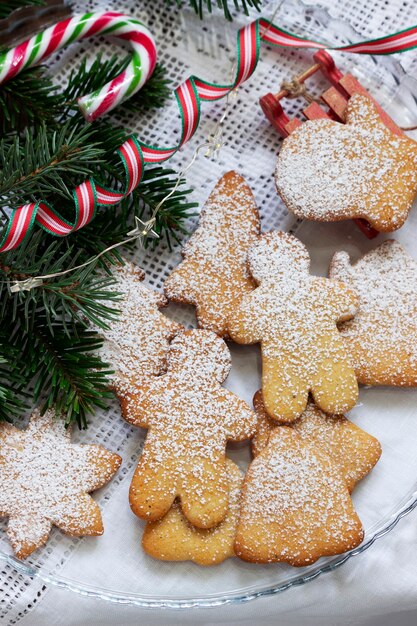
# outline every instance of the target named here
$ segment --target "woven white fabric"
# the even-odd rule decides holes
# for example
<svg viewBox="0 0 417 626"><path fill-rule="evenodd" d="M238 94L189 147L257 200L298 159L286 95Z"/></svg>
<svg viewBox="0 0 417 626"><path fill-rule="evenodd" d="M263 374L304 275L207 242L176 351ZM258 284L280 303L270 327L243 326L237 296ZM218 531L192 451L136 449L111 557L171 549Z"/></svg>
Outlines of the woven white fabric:
<svg viewBox="0 0 417 626"><path fill-rule="evenodd" d="M417 620L417 533L416 515L412 515L377 545L339 570L301 588L296 588L275 597L238 606L198 611L148 611L86 598L26 578L7 567L0 569L0 623L44 626L52 624L70 626L109 624L163 624L181 622L192 624L241 624L255 621L264 624L381 624L381 615L386 615L386 623L411 624ZM224 134L225 144L217 160L206 160L202 157L187 175L187 183L195 189L193 197L202 204L218 178L229 169L237 169L252 185L261 212L263 229L287 228L294 222L277 198L272 177L279 140L264 117L257 103L259 97L279 86L281 81L297 72L308 57L292 51L263 50L261 63L252 79L240 89L236 103L226 122ZM107 533L99 540L105 542L109 533L119 533L120 542L115 542L112 560L106 550L106 562L96 550L90 557L85 542L68 538L54 530L47 547L34 555L30 563L75 579L78 568L88 573L93 567L101 572L97 578L106 586L106 572L113 569L113 579L124 568L124 559L135 559L137 555L123 555L124 538L131 532L131 515L127 501L129 479L139 453L141 439L137 431L122 422L118 406L115 401L107 411L100 412L93 418L88 433L75 433L75 438L84 442L99 442L123 456L123 467L116 477L99 495ZM78 0L72 4L75 11L113 8L144 20L156 37L160 60L166 65L174 86L191 73L219 82L228 82L233 58L236 30L246 19L241 16L230 26L219 13L200 23L191 12L179 13L174 8L168 9L164 0L143 1L121 0L112 5L110 0ZM405 0L356 0L336 4L331 0L321 0L334 16L349 21L365 38L399 30L417 22L417 9L414 2ZM131 131L149 142L171 145L179 135L179 121L176 106L173 101L163 114L157 111L139 119L131 117ZM162 245L155 252L139 250L135 257L147 273L147 282L160 291L164 279L179 259L179 248L171 252ZM51 68L57 81L64 83L69 72L87 53L92 59L98 50L120 50L99 39L73 45L51 61ZM195 137L170 163L178 172L189 161L196 146L206 138L224 105L204 106L201 126ZM187 325L194 324L191 310L177 307L170 312L179 321ZM407 71L417 70L417 54L412 51L401 56L401 62ZM259 382L254 379L248 387L239 391L249 401ZM264 16L270 17L277 2L265 0ZM3 535L0 539L0 549L8 550ZM290 111L298 105L294 102L289 105ZM155 572L162 566L155 562ZM202 570L202 577L212 576ZM190 219L190 229L196 223Z"/></svg>

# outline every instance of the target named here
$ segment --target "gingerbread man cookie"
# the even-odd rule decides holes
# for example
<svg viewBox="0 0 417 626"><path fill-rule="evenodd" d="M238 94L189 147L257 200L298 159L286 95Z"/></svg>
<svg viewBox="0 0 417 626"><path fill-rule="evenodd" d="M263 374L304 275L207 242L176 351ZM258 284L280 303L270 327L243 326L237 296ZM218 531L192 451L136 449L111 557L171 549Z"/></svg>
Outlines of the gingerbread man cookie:
<svg viewBox="0 0 417 626"><path fill-rule="evenodd" d="M207 201L201 213L199 227L186 244L183 250L184 259L165 281L165 294L173 301L195 305L199 327L208 329L223 337L227 337L227 318L233 309L233 302L235 298L251 291L255 285L247 270L246 257L248 249L257 237L260 230L259 215L251 189L242 177L232 170L224 175L219 181Z"/></svg>
<svg viewBox="0 0 417 626"><path fill-rule="evenodd" d="M342 283L309 275L309 257L305 246L293 236L287 233L275 231L263 234L258 242L251 248L248 256L250 270L259 287L235 303L234 311L227 322L231 339L243 344L261 343L262 355L262 389L266 410L271 417L281 422L290 422L299 417L305 409L310 390L319 408L329 413L341 413L350 409L355 405L358 393L358 386L348 354L336 326L336 322L350 319L356 311L357 296Z"/></svg>
<svg viewBox="0 0 417 626"><path fill-rule="evenodd" d="M180 503L176 502L162 519L147 524L142 539L142 545L146 553L159 560L174 561L184 561L189 560L204 566L216 565L229 558L234 556L234 542L240 507L240 493L243 480L243 475L238 466L229 459L226 459L226 467L229 489L229 507L225 519L214 528L206 529L197 528L189 523L181 511Z"/></svg>
<svg viewBox="0 0 417 626"><path fill-rule="evenodd" d="M241 512L236 535L235 546L236 555L247 561L264 563L284 561L294 566L304 566L315 562L318 558L342 553L357 546L363 539L362 525L354 509L344 478L329 457L316 445L309 442L290 427L278 427L271 433L268 444L252 462L246 475L242 489Z"/></svg>
<svg viewBox="0 0 417 626"><path fill-rule="evenodd" d="M228 440L241 441L252 437L256 428L256 416L249 406L228 390L221 387L231 367L230 353L224 341L208 330L190 330L179 334L172 341L168 356L168 369L166 374L146 381L137 395L134 391L122 400L122 411L131 423L149 429L142 455L132 481L130 492L130 503L135 514L146 520L157 520L167 513L175 499L179 496L183 513L192 524L200 528L209 528L224 520L228 509L228 483L225 465L225 448Z"/></svg>
<svg viewBox="0 0 417 626"><path fill-rule="evenodd" d="M125 260L124 264L112 269L117 282L114 289L122 295L121 301L109 301L105 304L113 309L120 309L120 315L110 323L108 329L96 328L105 341L99 353L103 361L107 362L115 372L111 378L112 385L120 397L134 384L139 385L143 377L160 374L166 368L166 356L170 340L184 327L162 314L159 309L164 307L169 303L164 296L152 290L143 284L145 273L137 265Z"/></svg>
<svg viewBox="0 0 417 626"><path fill-rule="evenodd" d="M417 143L405 135L399 136L395 134L384 125L372 101L367 96L356 94L350 98L347 107L345 124L326 119L307 121L285 139L277 161L275 176L278 191L286 205L298 217L321 221L335 221L353 218L364 218L378 231L392 231L401 228L407 217L417 192Z"/></svg>
<svg viewBox="0 0 417 626"><path fill-rule="evenodd" d="M381 452L381 446L378 440L354 424L342 415L329 415L320 410L311 400L301 417L290 425L298 434L309 443L319 446L331 459L344 478L350 493L358 482L364 478L372 469L380 458ZM272 431L279 426L266 413L262 398L262 394L260 390L254 395L254 405L258 418L257 432L252 441L252 449L254 456L258 455L267 444Z"/></svg>
<svg viewBox="0 0 417 626"><path fill-rule="evenodd" d="M0 517L9 517L7 533L17 557L23 559L47 541L53 524L71 536L102 535L103 529L100 508L88 493L105 485L113 476L121 464L121 458L99 445L76 445L70 443L70 430L65 428L64 421L57 419L53 411L47 411L43 416L35 409L26 430L20 430L8 423L0 423Z"/></svg>
<svg viewBox="0 0 417 626"><path fill-rule="evenodd" d="M334 255L330 268L330 277L342 280L350 287L356 289L360 298L360 308L355 318L340 325L339 330L351 355L358 381L363 384L378 385L417 386L417 263L396 240L388 240L364 256L351 266L348 254L340 251Z"/></svg>

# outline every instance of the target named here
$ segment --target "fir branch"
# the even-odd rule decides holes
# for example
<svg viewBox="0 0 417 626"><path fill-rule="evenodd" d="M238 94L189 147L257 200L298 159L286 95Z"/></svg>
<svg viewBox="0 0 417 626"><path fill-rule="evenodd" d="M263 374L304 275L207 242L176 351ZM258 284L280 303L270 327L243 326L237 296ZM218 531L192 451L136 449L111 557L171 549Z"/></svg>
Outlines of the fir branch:
<svg viewBox="0 0 417 626"><path fill-rule="evenodd" d="M0 4L0 19L4 19L15 10L21 8L28 6L45 6L45 0L3 0Z"/></svg>
<svg viewBox="0 0 417 626"><path fill-rule="evenodd" d="M17 371L15 365L19 357L18 351L9 342L9 337L5 336L3 329L0 333L0 421L11 421L25 409L25 404L22 399L26 397L23 387L28 381L23 378L20 372Z"/></svg>
<svg viewBox="0 0 417 626"><path fill-rule="evenodd" d="M119 55L113 55L109 60L103 60L100 53L92 64L87 69L87 59L83 60L79 68L71 72L67 86L63 93L64 99L69 109L77 109L76 101L82 95L95 91L124 71L130 61L130 57L120 60ZM126 101L113 110L123 114L126 111L137 112L141 113L150 109L163 107L170 95L170 82L166 75L166 68L158 62L152 75L143 87Z"/></svg>
<svg viewBox="0 0 417 626"><path fill-rule="evenodd" d="M19 307L17 313L17 323L13 328L9 328L9 341L19 354L19 365L26 380L31 379L34 384L33 394L35 402L43 400L42 412L53 406L57 413L64 416L67 425L75 421L80 428L87 428L87 414L96 407L105 408L107 398L113 397L108 388L107 376L110 372L106 364L94 354L103 343L95 332L87 330L78 324L70 335L63 331L59 322L55 323L51 332L43 312L37 312L37 322L30 333L21 332L26 321L24 313Z"/></svg>
<svg viewBox="0 0 417 626"><path fill-rule="evenodd" d="M69 120L58 129L49 129L44 125L36 129L25 129L22 137L15 135L11 141L8 137L0 141L0 198L4 204L13 207L31 197L39 199L50 193L66 198L72 199L71 189L80 181L92 174L94 166L104 154L103 148L92 140L92 127L86 124L77 124Z"/></svg>
<svg viewBox="0 0 417 626"><path fill-rule="evenodd" d="M216 7L223 10L225 18L231 22L233 18L230 9L231 0L188 0L189 6L199 15L200 19L204 19L204 11L206 10L210 13L212 12L214 7ZM249 15L249 8L254 8L258 11L260 11L262 0L233 0L233 5L236 10L242 10L245 15ZM182 7L184 3L184 0L176 0L177 6ZM172 0L167 0L168 3L172 3Z"/></svg>
<svg viewBox="0 0 417 626"><path fill-rule="evenodd" d="M42 65L22 72L9 81L0 86L0 134L4 135L13 131L19 131L28 126L36 126L42 124L48 124L54 126L63 104L63 96L58 93L58 88L53 85L51 80L46 74L46 70Z"/></svg>

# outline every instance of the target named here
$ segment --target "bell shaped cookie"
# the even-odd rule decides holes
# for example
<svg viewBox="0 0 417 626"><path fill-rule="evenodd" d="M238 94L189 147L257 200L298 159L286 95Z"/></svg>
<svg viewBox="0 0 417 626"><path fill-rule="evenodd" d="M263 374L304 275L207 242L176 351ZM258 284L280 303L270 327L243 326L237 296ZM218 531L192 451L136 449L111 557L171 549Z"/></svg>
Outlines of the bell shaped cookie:
<svg viewBox="0 0 417 626"><path fill-rule="evenodd" d="M26 430L20 430L8 423L0 423L0 517L8 517L7 533L17 558L25 558L47 541L53 524L71 536L100 535L104 532L100 509L89 493L105 485L113 476L121 464L121 458L99 445L86 444L82 445L71 444L70 429L66 429L63 420L57 419L53 411L47 411L43 416L35 409Z"/></svg>
<svg viewBox="0 0 417 626"><path fill-rule="evenodd" d="M362 525L354 509L344 478L328 456L317 446L305 440L291 427L278 427L271 433L268 444L252 462L246 475L242 489L241 512L236 535L235 546L236 555L247 561L259 563L286 562L294 566L304 566L313 563L320 557L340 554L357 546L363 539Z"/></svg>
<svg viewBox="0 0 417 626"><path fill-rule="evenodd" d="M346 252L339 252L334 255L330 268L330 277L340 280L359 293L360 303L359 310L355 318L340 325L339 329L352 359L358 381L363 384L376 385L417 386L417 263L397 241L388 240L364 256L352 265Z"/></svg>
<svg viewBox="0 0 417 626"><path fill-rule="evenodd" d="M243 478L243 474L235 463L226 458L226 470L228 479L229 499L228 511L224 520L215 527L208 529L197 528L189 523L181 511L180 503L176 502L162 519L152 522L148 522L145 528L142 540L142 545L146 553L159 560L172 561L191 561L200 565L207 566L218 564L229 558L234 556L234 542L240 507L240 495Z"/></svg>
<svg viewBox="0 0 417 626"><path fill-rule="evenodd" d="M249 344L260 343L262 352L262 392L266 410L271 417L281 422L290 422L298 418L306 408L310 390L318 407L329 413L343 413L355 405L358 393L357 381L346 348L335 323L349 319L354 315L357 304L357 296L341 282L309 275L309 255L304 245L296 238L288 233L276 231L261 235L260 240L250 249L248 257L250 270L258 286L255 290L236 301L228 321L229 332L232 339L238 343Z"/></svg>
<svg viewBox="0 0 417 626"><path fill-rule="evenodd" d="M137 393L128 394L122 401L122 412L132 424L149 428L142 455L131 483L130 500L133 513L146 520L158 520L168 512L176 498L180 499L182 511L189 522L200 528L209 528L219 523L225 518L228 508L228 482L225 461L225 449L228 440L237 441L248 439L256 432L256 416L249 406L230 391L221 386L231 368L231 357L225 342L211 331L201 330L189 330L176 336L170 345L167 374L144 381Z"/></svg>
<svg viewBox="0 0 417 626"><path fill-rule="evenodd" d="M199 327L212 330L220 336L227 337L227 319L233 308L233 301L238 297L253 290L255 285L248 271L246 261L247 251L259 234L260 222L258 210L250 187L238 173L230 171L220 179L207 201L201 213L199 226L182 250L184 259L165 281L164 287L166 296L173 301L195 305L197 318Z"/></svg>
<svg viewBox="0 0 417 626"><path fill-rule="evenodd" d="M344 478L349 491L352 492L357 483L365 477L372 469L380 458L381 452L381 445L377 439L354 424L343 415L329 415L320 410L311 400L301 417L290 426L306 441L318 447L329 456ZM254 405L258 418L257 432L252 441L252 450L255 457L266 447L271 433L277 426L276 422L269 417L265 410L260 389L254 396Z"/></svg>
<svg viewBox="0 0 417 626"><path fill-rule="evenodd" d="M278 192L287 206L297 217L320 221L337 221L352 218L364 218L377 230L383 232L394 231L402 226L407 217L417 192L417 143L406 136L399 136L393 133L384 125L371 99L363 95L355 94L348 101L345 124L326 119L307 121L285 139L277 161L275 176Z"/></svg>

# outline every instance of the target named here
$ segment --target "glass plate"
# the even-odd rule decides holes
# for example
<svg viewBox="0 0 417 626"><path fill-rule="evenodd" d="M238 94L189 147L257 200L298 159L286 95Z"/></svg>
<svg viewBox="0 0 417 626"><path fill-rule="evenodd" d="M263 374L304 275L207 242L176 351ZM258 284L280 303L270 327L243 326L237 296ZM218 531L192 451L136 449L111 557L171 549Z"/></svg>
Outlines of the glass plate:
<svg viewBox="0 0 417 626"><path fill-rule="evenodd" d="M202 569L192 563L168 563L154 561L140 550L140 540L143 523L131 514L127 496L130 479L137 459L140 435L119 419L112 421L112 429L130 438L137 437L131 448L131 456L124 454L124 469L99 499L103 504L105 534L99 539L73 540L54 530L47 545L24 564L12 557L3 533L0 539L0 560L7 563L24 578L31 577L81 594L119 603L158 608L164 607L175 608L207 607L243 602L281 592L293 586L299 586L339 567L351 558L362 553L388 532L417 505L417 459L414 443L417 439L417 418L414 389L361 388L359 404L350 414L351 420L380 439L383 449L382 458L370 475L359 484L353 495L354 502L366 532L364 543L349 553L333 558L323 558L312 566L298 569L282 564L258 566L232 558L217 567ZM390 57L372 57L333 53L342 70L354 73L400 125L409 126L417 122L417 81L405 72L398 61ZM308 246L312 256L312 272L325 275L331 257L335 250L345 249L355 258L377 244L365 238L352 222L341 222L337 224L295 223L287 216L286 227L291 228ZM334 43L349 43L362 39L346 22L333 19L323 8L304 5L297 0L285 0L275 14L274 20L290 31ZM233 368L226 385L249 402L259 385L259 355L257 347L231 346ZM272 136L273 132L260 113L256 98L277 86L274 78L260 84L264 71L261 60L257 79L260 92L244 104L252 113L260 129L258 136ZM276 64L305 63L305 52L264 50L262 55L273 57ZM394 235L414 254L412 233L416 231L417 217L414 211L404 227ZM243 467L249 460L248 446L231 446L227 453ZM97 428L89 434L112 449L112 433ZM264 226L272 227L268 205L262 214ZM275 212L279 210L276 195L267 196ZM268 167L272 171L275 158L273 152ZM291 115L299 103L291 101ZM171 266L177 262L177 256L171 255ZM170 307L171 314L176 315L176 307ZM155 260L147 266L155 269ZM225 161L223 171L231 166ZM247 125L250 118L245 110Z"/></svg>

